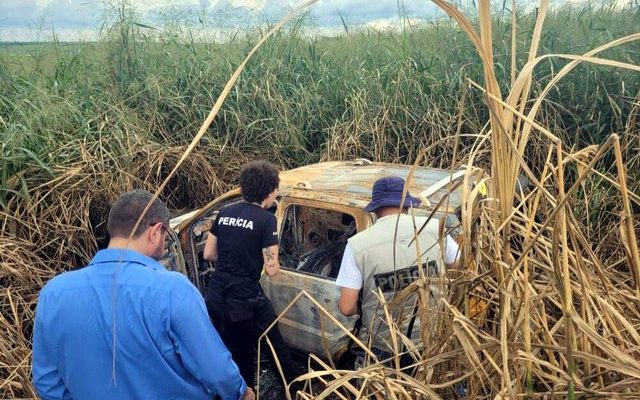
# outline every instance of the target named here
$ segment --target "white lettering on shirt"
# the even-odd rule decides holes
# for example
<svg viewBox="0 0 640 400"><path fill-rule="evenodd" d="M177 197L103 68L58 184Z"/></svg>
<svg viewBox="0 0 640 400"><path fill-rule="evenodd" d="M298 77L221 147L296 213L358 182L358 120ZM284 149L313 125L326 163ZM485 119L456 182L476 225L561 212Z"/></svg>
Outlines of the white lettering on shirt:
<svg viewBox="0 0 640 400"><path fill-rule="evenodd" d="M242 218L224 217L223 217L218 220L218 225L232 226L236 227L240 227L246 229L253 230L253 221L249 220L246 220Z"/></svg>

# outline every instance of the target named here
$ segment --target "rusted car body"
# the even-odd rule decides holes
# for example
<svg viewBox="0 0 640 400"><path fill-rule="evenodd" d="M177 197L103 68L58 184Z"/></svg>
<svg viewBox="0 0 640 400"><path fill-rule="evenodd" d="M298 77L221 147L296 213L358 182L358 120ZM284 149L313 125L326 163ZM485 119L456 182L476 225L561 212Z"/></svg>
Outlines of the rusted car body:
<svg viewBox="0 0 640 400"><path fill-rule="evenodd" d="M343 317L338 310L339 289L335 282L346 241L350 236L367 228L375 222L375 215L362 210L370 200L373 181L384 176L398 176L406 179L411 170L411 166L357 160L352 162L325 162L281 172L280 195L277 206L272 210L277 217L280 240L280 252L281 272L273 278L263 276L262 283L265 293L271 300L277 313L281 313L303 289L346 327L353 329L355 317ZM173 219L171 225L176 236L169 255L163 261L169 268L185 273L202 292L205 288L205 276L215 268L215 264L203 259L202 254L207 233L219 210L226 205L243 200L238 188L219 197L203 208ZM283 316L279 326L287 343L298 351L311 352L336 360L345 351L348 343L348 335L327 317L312 301L302 296ZM466 171L454 171L417 167L408 190L423 199L421 206L411 211L417 215L429 215L444 196L449 196L432 215L437 219L455 219L454 210L461 204L462 188L460 182L466 174L480 174L478 170Z"/></svg>

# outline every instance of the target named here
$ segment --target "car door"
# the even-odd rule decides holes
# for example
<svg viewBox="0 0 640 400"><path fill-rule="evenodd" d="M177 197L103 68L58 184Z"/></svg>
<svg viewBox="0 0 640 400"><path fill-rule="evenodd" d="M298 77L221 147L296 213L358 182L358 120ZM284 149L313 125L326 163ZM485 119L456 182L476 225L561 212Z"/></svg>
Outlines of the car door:
<svg viewBox="0 0 640 400"><path fill-rule="evenodd" d="M281 200L277 213L280 237L280 273L274 277L262 276L261 283L266 295L271 301L277 314L281 314L301 292L305 291L315 302L304 296L300 297L284 314L280 320L279 327L286 342L299 351L314 353L328 358L337 359L347 348L349 341L347 333L336 324L323 312L321 308L337 319L348 331L352 331L357 317L345 317L339 312L338 305L341 289L335 285L335 280L347 238L364 229L371 223L369 214L357 208L302 198L286 197Z"/></svg>
<svg viewBox="0 0 640 400"><path fill-rule="evenodd" d="M186 266L177 233L172 229L168 229L168 234L167 247L161 259L157 260L167 269L171 271L176 271L188 275Z"/></svg>
<svg viewBox="0 0 640 400"><path fill-rule="evenodd" d="M215 264L203 258L203 252L208 232L220 209L225 206L243 200L238 188L220 196L203 208L176 217L171 220L171 235L175 239L168 253L161 261L168 269L184 273L197 288L204 294L204 280L207 274L213 270Z"/></svg>
<svg viewBox="0 0 640 400"><path fill-rule="evenodd" d="M185 256L186 263L191 266L192 270L197 272L192 280L204 295L205 283L208 275L213 272L215 266L214 262L204 259L203 253L208 233L217 216L218 212L224 207L228 205L243 201L242 195L237 189L218 198L212 203L206 207L204 211L198 214L192 224L187 228L183 234L183 240L186 245Z"/></svg>

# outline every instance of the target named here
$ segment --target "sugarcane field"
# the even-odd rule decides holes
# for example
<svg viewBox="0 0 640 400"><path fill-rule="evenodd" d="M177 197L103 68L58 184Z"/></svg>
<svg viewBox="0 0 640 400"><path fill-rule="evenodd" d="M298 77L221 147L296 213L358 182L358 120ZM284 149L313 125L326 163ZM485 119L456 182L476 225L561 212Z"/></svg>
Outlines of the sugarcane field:
<svg viewBox="0 0 640 400"><path fill-rule="evenodd" d="M343 399L640 399L640 2L636 0L416 0L368 2L357 0L198 0L1 0L0 11L0 399Z"/></svg>

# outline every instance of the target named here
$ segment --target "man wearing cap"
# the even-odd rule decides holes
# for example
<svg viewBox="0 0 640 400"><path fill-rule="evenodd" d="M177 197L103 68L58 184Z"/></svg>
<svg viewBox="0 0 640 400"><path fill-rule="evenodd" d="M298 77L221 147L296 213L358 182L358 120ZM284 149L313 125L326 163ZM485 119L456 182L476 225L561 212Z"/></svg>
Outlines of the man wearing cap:
<svg viewBox="0 0 640 400"><path fill-rule="evenodd" d="M382 177L374 183L371 202L365 207L365 211L375 213L377 218L374 225L349 239L345 250L336 283L341 289L339 308L341 313L348 316L358 313L358 302L361 290L361 305L362 329L372 334L374 348L386 353L389 349L387 335L388 329L383 322L384 316L375 293L380 289L387 298L407 287L419 274L418 267L422 265L427 276L436 277L444 274L444 265L452 265L458 260L459 248L456 242L448 235L442 240L443 248L439 245L439 225L437 220L430 220L414 241L416 233L428 220L424 217L415 217L408 214L408 209L419 205L421 201L408 193L402 204L402 197L405 181L398 177ZM419 258L417 248L421 251Z"/></svg>

